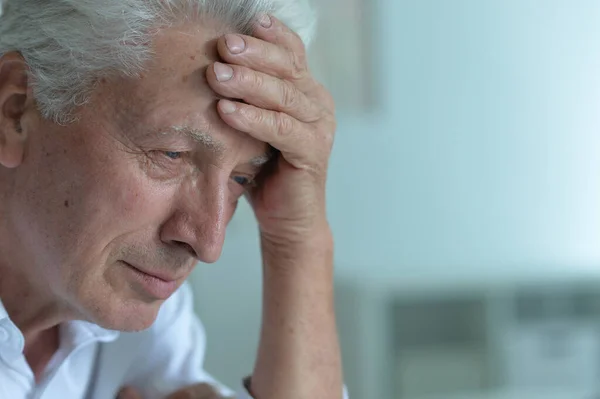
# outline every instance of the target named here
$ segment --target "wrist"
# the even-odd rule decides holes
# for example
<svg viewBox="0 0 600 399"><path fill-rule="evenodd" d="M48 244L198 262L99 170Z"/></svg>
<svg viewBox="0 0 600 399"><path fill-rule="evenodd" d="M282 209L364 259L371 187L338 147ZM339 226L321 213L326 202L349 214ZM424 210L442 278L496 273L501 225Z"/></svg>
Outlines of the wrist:
<svg viewBox="0 0 600 399"><path fill-rule="evenodd" d="M333 245L332 231L326 218L323 217L311 222L277 222L275 227L266 228L260 225L260 235L262 244L272 246L283 247L287 248L292 247L313 246L319 244L328 244Z"/></svg>
<svg viewBox="0 0 600 399"><path fill-rule="evenodd" d="M320 226L313 229L301 231L297 229L289 231L285 233L275 234L265 232L261 232L261 246L265 263L278 262L292 262L296 263L309 262L314 262L320 259L324 261L332 261L334 249L334 239L329 224L325 222Z"/></svg>

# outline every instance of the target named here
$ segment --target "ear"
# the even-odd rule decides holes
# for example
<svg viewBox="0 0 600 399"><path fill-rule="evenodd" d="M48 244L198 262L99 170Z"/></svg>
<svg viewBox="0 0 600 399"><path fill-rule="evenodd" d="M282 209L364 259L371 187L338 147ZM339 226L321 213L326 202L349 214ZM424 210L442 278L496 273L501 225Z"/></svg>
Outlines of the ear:
<svg viewBox="0 0 600 399"><path fill-rule="evenodd" d="M25 131L22 127L22 120L26 107L28 95L28 67L26 62L22 56L14 51L3 55L0 59L0 165L9 168L14 168L19 166L23 159L26 137Z"/></svg>

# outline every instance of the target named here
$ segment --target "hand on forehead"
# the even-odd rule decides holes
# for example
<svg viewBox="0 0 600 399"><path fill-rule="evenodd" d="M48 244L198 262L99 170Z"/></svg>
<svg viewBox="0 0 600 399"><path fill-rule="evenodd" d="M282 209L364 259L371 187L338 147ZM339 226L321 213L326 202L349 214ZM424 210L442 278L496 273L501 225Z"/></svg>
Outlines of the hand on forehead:
<svg viewBox="0 0 600 399"><path fill-rule="evenodd" d="M169 28L157 35L155 43L155 58L139 79L128 79L111 86L98 95L116 103L111 113L122 130L135 139L144 138L153 139L167 135L174 137L187 137L204 149L216 153L227 153L234 142L250 148L248 156L243 160L254 164L269 154L268 146L255 138L242 133L225 123L217 113L217 101L223 97L215 92L209 85L206 78L207 69L219 58L217 48L218 39L223 35L223 31L191 25Z"/></svg>

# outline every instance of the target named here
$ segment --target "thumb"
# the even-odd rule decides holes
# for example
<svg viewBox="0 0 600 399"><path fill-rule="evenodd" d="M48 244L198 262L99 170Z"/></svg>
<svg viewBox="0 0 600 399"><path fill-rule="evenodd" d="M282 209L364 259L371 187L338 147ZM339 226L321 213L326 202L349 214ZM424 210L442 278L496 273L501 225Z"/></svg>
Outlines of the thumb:
<svg viewBox="0 0 600 399"><path fill-rule="evenodd" d="M125 387L121 389L121 390L118 394L116 399L142 399L141 395L133 388L131 387Z"/></svg>

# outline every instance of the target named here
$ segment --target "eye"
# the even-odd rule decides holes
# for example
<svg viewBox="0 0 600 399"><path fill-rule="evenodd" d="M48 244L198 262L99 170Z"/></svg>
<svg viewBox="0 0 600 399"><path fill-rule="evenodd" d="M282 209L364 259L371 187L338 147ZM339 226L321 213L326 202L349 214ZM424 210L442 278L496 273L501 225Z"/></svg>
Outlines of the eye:
<svg viewBox="0 0 600 399"><path fill-rule="evenodd" d="M181 157L182 153L180 152L169 151L165 151L164 153L167 157L172 159L175 160L179 159Z"/></svg>
<svg viewBox="0 0 600 399"><path fill-rule="evenodd" d="M232 179L237 183L242 186L246 186L250 184L250 179L246 177L242 176L234 176Z"/></svg>

